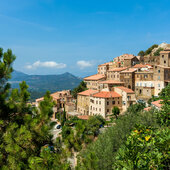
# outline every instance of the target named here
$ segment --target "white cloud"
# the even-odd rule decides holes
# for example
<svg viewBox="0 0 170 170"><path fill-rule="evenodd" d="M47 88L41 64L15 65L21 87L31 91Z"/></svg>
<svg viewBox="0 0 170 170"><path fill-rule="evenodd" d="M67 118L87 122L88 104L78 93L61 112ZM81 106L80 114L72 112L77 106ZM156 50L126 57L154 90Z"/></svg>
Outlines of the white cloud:
<svg viewBox="0 0 170 170"><path fill-rule="evenodd" d="M49 61L43 62L38 61L34 62L34 63L30 65L26 65L26 68L29 69L35 69L41 67L50 68L54 68L59 69L67 67L66 66L66 64L62 63L57 63L53 61Z"/></svg>
<svg viewBox="0 0 170 170"><path fill-rule="evenodd" d="M89 61L88 61L80 60L82 61L77 61L77 65L81 68L79 69L89 68L87 67L92 67L93 65L93 63Z"/></svg>

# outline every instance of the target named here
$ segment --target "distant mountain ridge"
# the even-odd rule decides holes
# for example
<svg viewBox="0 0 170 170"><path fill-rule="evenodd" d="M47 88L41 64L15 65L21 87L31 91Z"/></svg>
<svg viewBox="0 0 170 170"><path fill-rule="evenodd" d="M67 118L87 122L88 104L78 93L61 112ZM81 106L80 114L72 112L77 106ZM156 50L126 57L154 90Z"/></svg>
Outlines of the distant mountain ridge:
<svg viewBox="0 0 170 170"><path fill-rule="evenodd" d="M68 89L72 89L79 85L79 83L83 80L80 78L75 76L70 73L67 72L62 74L56 75L30 75L14 70L13 74L12 72L12 77L10 81L12 88L17 88L19 87L19 83L23 81L27 81L26 82L29 86L29 90L34 91L40 92L44 92L48 90L52 92L54 92L60 90Z"/></svg>

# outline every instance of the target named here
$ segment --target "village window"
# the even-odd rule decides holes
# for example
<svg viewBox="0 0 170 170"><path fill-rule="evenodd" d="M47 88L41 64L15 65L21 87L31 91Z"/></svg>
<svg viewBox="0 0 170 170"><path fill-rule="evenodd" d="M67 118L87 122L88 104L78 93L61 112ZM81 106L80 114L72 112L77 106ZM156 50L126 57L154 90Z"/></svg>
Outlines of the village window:
<svg viewBox="0 0 170 170"><path fill-rule="evenodd" d="M96 101L96 104L98 104L98 101Z"/></svg>
<svg viewBox="0 0 170 170"><path fill-rule="evenodd" d="M99 108L100 113L101 112L101 108Z"/></svg>
<svg viewBox="0 0 170 170"><path fill-rule="evenodd" d="M101 101L99 101L100 106L101 105Z"/></svg>
<svg viewBox="0 0 170 170"><path fill-rule="evenodd" d="M119 100L118 103L119 105Z"/></svg>
<svg viewBox="0 0 170 170"><path fill-rule="evenodd" d="M142 94L142 90L140 88L139 93L140 94Z"/></svg>
<svg viewBox="0 0 170 170"><path fill-rule="evenodd" d="M160 80L160 76L158 76L158 80Z"/></svg>
<svg viewBox="0 0 170 170"><path fill-rule="evenodd" d="M162 55L162 58L164 58L164 55Z"/></svg>
<svg viewBox="0 0 170 170"><path fill-rule="evenodd" d="M166 63L166 60L164 60L164 63Z"/></svg>
<svg viewBox="0 0 170 170"><path fill-rule="evenodd" d="M107 109L107 112L109 112L109 109Z"/></svg>
<svg viewBox="0 0 170 170"><path fill-rule="evenodd" d="M144 74L144 78L147 78L149 76L145 75Z"/></svg>
<svg viewBox="0 0 170 170"><path fill-rule="evenodd" d="M158 87L160 87L160 84L158 84Z"/></svg>
<svg viewBox="0 0 170 170"><path fill-rule="evenodd" d="M115 103L115 101L112 101L113 106Z"/></svg>
<svg viewBox="0 0 170 170"><path fill-rule="evenodd" d="M160 73L160 70L158 70L158 73Z"/></svg>
<svg viewBox="0 0 170 170"><path fill-rule="evenodd" d="M107 105L109 105L109 102L107 102Z"/></svg>

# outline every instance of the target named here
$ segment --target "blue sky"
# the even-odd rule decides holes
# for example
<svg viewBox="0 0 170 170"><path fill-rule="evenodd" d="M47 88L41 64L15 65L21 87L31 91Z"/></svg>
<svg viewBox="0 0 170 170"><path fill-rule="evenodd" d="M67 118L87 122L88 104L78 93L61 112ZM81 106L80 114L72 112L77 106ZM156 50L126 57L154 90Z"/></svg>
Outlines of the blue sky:
<svg viewBox="0 0 170 170"><path fill-rule="evenodd" d="M14 66L15 69L29 74L58 74L66 72L70 72L78 76L85 76L96 73L97 65L111 60L115 57L124 53L128 53L137 54L140 50L144 50L156 43L159 44L163 42L170 43L170 24L169 20L170 16L170 0L14 0L0 0L0 46L6 50L7 48L11 48L17 57Z"/></svg>

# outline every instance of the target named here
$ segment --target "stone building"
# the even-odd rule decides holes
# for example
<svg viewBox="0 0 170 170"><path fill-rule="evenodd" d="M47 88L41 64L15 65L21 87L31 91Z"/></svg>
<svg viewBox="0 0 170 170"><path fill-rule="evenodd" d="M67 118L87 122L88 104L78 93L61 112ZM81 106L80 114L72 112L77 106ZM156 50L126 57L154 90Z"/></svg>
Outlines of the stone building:
<svg viewBox="0 0 170 170"><path fill-rule="evenodd" d="M58 91L54 93L53 92L50 96L52 97L52 99L55 103L54 107L53 108L53 113L54 111L53 118L54 119L56 119L56 113L64 110L66 104L68 106L66 107L68 111L69 110L72 109L73 111L73 104L75 108L75 102L72 95L71 96L71 91L69 90L64 90L62 91ZM39 103L44 100L43 96L42 98L36 99L36 101L35 101L37 108L39 104ZM72 108L69 108L70 107Z"/></svg>
<svg viewBox="0 0 170 170"><path fill-rule="evenodd" d="M153 95L157 96L158 96L158 95L165 86L167 86L170 81L170 49L166 49L166 50L160 52L160 65L155 65L154 68L154 73L155 89L155 94Z"/></svg>
<svg viewBox="0 0 170 170"><path fill-rule="evenodd" d="M134 65L139 63L139 59L135 56L132 54L124 54L122 55L115 58L114 59L115 64L116 62L120 62L121 67L130 67L134 66Z"/></svg>
<svg viewBox="0 0 170 170"><path fill-rule="evenodd" d="M123 86L118 86L120 87L116 87L115 86L114 91L122 96L122 112L125 112L130 105L131 107L131 105L136 103L136 98L135 93L134 91Z"/></svg>
<svg viewBox="0 0 170 170"><path fill-rule="evenodd" d="M121 111L122 109L122 99L121 95L120 95L117 93L113 91L104 91L103 89L103 91L93 94L90 98L90 104L89 111L89 115L100 115L104 117L105 118L109 118L112 114L112 110L114 106L120 107L119 108Z"/></svg>
<svg viewBox="0 0 170 170"><path fill-rule="evenodd" d="M107 80L99 82L99 89L98 87L99 90L106 89L110 89L108 90L113 91L115 86L124 86L125 83L123 82L112 80Z"/></svg>
<svg viewBox="0 0 170 170"><path fill-rule="evenodd" d="M98 84L99 86L98 82L101 81L106 80L106 76L102 74L97 74L84 78L85 83L86 82L88 90L89 89L98 90Z"/></svg>
<svg viewBox="0 0 170 170"><path fill-rule="evenodd" d="M107 71L111 68L112 68L113 62L106 62L108 63L103 63L105 64L98 65L98 74L100 74L107 75Z"/></svg>
<svg viewBox="0 0 170 170"><path fill-rule="evenodd" d="M119 67L121 68L116 68L108 70L107 73L107 80L111 80L120 81L120 72L127 69L127 67Z"/></svg>
<svg viewBox="0 0 170 170"><path fill-rule="evenodd" d="M135 90L135 72L138 70L135 68L129 68L123 71L121 71L120 76L120 81L125 83L125 87L129 88L130 89Z"/></svg>
<svg viewBox="0 0 170 170"><path fill-rule="evenodd" d="M77 112L81 114L82 115L89 115L90 98L91 94L92 96L93 94L99 92L96 90L89 89L89 90L84 91L77 94Z"/></svg>

